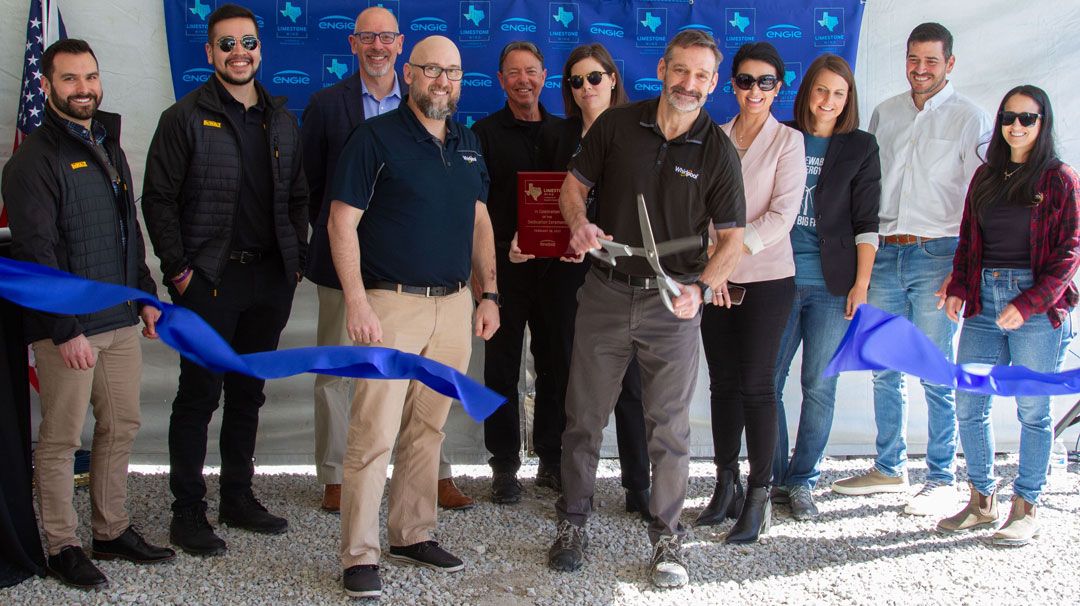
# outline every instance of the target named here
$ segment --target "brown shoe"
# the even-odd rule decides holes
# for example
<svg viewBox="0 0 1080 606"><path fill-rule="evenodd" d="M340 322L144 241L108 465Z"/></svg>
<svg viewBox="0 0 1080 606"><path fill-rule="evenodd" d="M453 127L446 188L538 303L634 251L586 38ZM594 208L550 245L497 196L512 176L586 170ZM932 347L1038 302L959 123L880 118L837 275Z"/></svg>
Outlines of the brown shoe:
<svg viewBox="0 0 1080 606"><path fill-rule="evenodd" d="M340 512L341 488L341 484L327 484L325 486L323 499L320 507L325 511L333 513Z"/></svg>
<svg viewBox="0 0 1080 606"><path fill-rule="evenodd" d="M962 510L950 517L940 520L937 525L937 531L944 533L951 533L969 531L984 528L991 528L996 525L998 515L997 492L996 488L989 496L985 496L978 492L973 485L969 483L970 493L970 498L968 503Z"/></svg>
<svg viewBox="0 0 1080 606"><path fill-rule="evenodd" d="M438 480L438 505L444 509L455 510L463 510L472 508L475 504L473 499L462 493L455 484L452 478Z"/></svg>
<svg viewBox="0 0 1080 606"><path fill-rule="evenodd" d="M1023 498L1013 495L1012 504L1008 518L1005 523L992 537L993 544L999 546L1025 546L1040 535L1040 525L1036 518L1036 505L1026 502Z"/></svg>

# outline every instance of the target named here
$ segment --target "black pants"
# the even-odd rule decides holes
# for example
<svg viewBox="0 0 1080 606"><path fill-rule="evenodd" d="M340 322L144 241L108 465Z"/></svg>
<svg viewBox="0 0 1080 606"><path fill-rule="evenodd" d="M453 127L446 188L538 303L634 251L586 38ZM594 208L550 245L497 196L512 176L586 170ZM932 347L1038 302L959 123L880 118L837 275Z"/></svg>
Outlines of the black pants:
<svg viewBox="0 0 1080 606"><path fill-rule="evenodd" d="M701 331L710 377L712 432L716 465L739 473L738 459L742 433L745 425L749 468L748 485L752 487L769 486L772 470L772 462L777 439L777 417L775 383L775 366L781 339L795 294L794 278L740 284L747 289L743 304L729 309L706 305L701 325Z"/></svg>
<svg viewBox="0 0 1080 606"><path fill-rule="evenodd" d="M169 430L170 487L175 498L173 511L196 505L204 500L206 492L202 471L206 453L208 425L224 390L224 406L219 444L222 462L220 486L222 499L234 498L250 490L259 411L265 400L263 380L234 373L216 373L182 358L178 392L173 404ZM179 296L173 291L174 302L197 313L240 354L275 350L290 313L296 283L295 276L286 276L279 256L248 264L227 261L220 284L216 288L196 272L184 294Z"/></svg>
<svg viewBox="0 0 1080 606"><path fill-rule="evenodd" d="M625 490L642 491L650 487L650 462L648 457L640 370L635 356L630 362L623 379L621 392L614 408L617 443L621 469L621 485Z"/></svg>

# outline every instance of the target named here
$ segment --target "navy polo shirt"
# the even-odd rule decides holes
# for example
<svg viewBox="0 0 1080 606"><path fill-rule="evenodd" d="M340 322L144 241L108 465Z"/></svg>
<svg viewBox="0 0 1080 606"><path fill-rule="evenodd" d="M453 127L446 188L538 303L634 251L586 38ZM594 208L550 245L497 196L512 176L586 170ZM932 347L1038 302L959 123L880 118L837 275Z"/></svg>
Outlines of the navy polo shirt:
<svg viewBox="0 0 1080 606"><path fill-rule="evenodd" d="M365 281L380 280L415 286L450 286L469 281L476 201L487 201L489 178L475 133L449 119L445 144L430 134L404 101L398 109L368 120L354 130L343 148L330 191L329 200L338 200L364 211L358 228L362 277Z"/></svg>
<svg viewBox="0 0 1080 606"><path fill-rule="evenodd" d="M703 109L690 129L675 139L667 140L657 125L658 98L606 110L583 138L580 152L570 161L569 171L589 188L602 181L597 193L595 224L618 242L634 246L642 246L636 198L639 193L644 195L655 240L659 243L684 237L707 234L710 221L719 229L744 226L746 212L740 161L733 144ZM703 247L700 251L666 255L660 262L669 274L684 281L698 278L707 261L707 252ZM618 259L618 270L634 276L655 276L644 257Z"/></svg>

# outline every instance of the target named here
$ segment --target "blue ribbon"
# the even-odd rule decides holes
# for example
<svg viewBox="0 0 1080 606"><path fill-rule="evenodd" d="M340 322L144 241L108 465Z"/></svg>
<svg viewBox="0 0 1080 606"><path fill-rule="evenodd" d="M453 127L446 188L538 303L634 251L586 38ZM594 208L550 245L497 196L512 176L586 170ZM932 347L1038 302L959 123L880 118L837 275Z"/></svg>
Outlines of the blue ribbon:
<svg viewBox="0 0 1080 606"><path fill-rule="evenodd" d="M199 316L186 308L166 303L142 291L128 287L91 281L46 266L0 258L0 296L24 307L59 314L86 314L130 301L151 305L163 313L155 326L160 339L186 358L215 372L235 372L263 379L275 379L307 372L365 379L400 379L417 380L439 393L460 400L469 416L479 423L489 416L507 399L452 368L421 356L381 347L361 347L349 346L300 348L240 355L211 327Z"/></svg>
<svg viewBox="0 0 1080 606"><path fill-rule="evenodd" d="M984 364L956 364L949 362L935 344L907 319L890 314L865 303L859 307L843 339L823 375L832 376L844 371L867 370L895 370L919 377L929 382L975 393L1005 396L1047 396L1080 393L1080 369L1054 373L1035 372L1023 366L992 366Z"/></svg>

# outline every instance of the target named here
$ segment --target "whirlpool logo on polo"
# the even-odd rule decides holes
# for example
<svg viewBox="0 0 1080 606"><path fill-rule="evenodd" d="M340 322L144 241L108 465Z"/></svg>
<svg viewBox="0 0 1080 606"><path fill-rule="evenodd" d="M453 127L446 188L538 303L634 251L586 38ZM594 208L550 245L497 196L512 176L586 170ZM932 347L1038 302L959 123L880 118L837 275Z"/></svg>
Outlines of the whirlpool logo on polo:
<svg viewBox="0 0 1080 606"><path fill-rule="evenodd" d="M700 175L699 173L677 165L674 165L674 172L680 176L691 179L696 180L698 179Z"/></svg>
<svg viewBox="0 0 1080 606"><path fill-rule="evenodd" d="M615 23L605 22L599 22L593 23L589 26L589 32L594 35L622 39L625 35L623 28Z"/></svg>
<svg viewBox="0 0 1080 606"><path fill-rule="evenodd" d="M560 43L577 44L580 38L579 31L579 8L577 3L565 3L549 2L548 7L548 43Z"/></svg>
<svg viewBox="0 0 1080 606"><path fill-rule="evenodd" d="M444 33L448 32L448 25L446 21L440 18L434 17L421 17L413 20L410 24L410 31L428 33Z"/></svg>
<svg viewBox="0 0 1080 606"><path fill-rule="evenodd" d="M636 36L635 45L639 48L664 48L668 37L668 17L666 8L637 8L635 16L636 26Z"/></svg>
<svg viewBox="0 0 1080 606"><path fill-rule="evenodd" d="M725 48L736 48L748 42L753 42L756 37L756 8L731 8L725 9Z"/></svg>
<svg viewBox="0 0 1080 606"><path fill-rule="evenodd" d="M560 73L554 75L548 76L545 81L544 86L545 89L549 89L560 90L562 85L562 74Z"/></svg>
<svg viewBox="0 0 1080 606"><path fill-rule="evenodd" d="M205 38L207 34L207 24L206 20L208 16L214 9L216 4L215 0L187 0L184 5L185 29L184 27L185 35L192 37L200 37Z"/></svg>
<svg viewBox="0 0 1080 606"><path fill-rule="evenodd" d="M276 23L275 32L277 38L284 40L299 40L308 38L308 0L277 0L275 12Z"/></svg>
<svg viewBox="0 0 1080 606"><path fill-rule="evenodd" d="M845 12L843 8L827 7L829 8L814 8L814 47L841 47L846 45L846 27Z"/></svg>
<svg viewBox="0 0 1080 606"><path fill-rule="evenodd" d="M765 37L769 39L802 39L803 35L802 30L798 27L792 24L778 24L768 28L765 33Z"/></svg>
<svg viewBox="0 0 1080 606"><path fill-rule="evenodd" d="M461 83L462 87L477 88L490 88L494 86L493 80L489 75L479 72L467 72L463 75Z"/></svg>
<svg viewBox="0 0 1080 606"><path fill-rule="evenodd" d="M310 76L306 72L299 70L282 70L274 73L271 79L272 83L280 85L306 85L310 84L311 80Z"/></svg>
<svg viewBox="0 0 1080 606"><path fill-rule="evenodd" d="M500 24L500 30L504 32L523 33L535 33L539 30L536 23L530 19L518 17L504 19Z"/></svg>
<svg viewBox="0 0 1080 606"><path fill-rule="evenodd" d="M187 83L203 83L208 81L210 77L214 74L214 70L209 68L193 68L187 70L182 73L181 80Z"/></svg>
<svg viewBox="0 0 1080 606"><path fill-rule="evenodd" d="M319 30L342 31L352 32L355 24L354 18L343 15L328 15L319 19L317 26Z"/></svg>
<svg viewBox="0 0 1080 606"><path fill-rule="evenodd" d="M632 90L640 92L659 93L663 90L663 85L662 81L656 78L642 78L635 81Z"/></svg>

